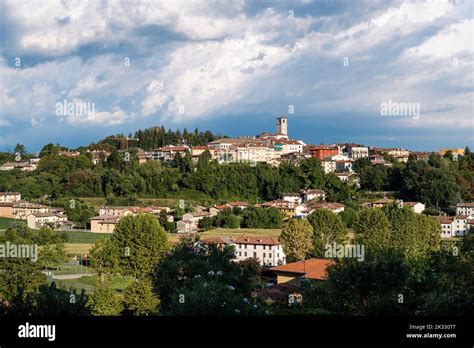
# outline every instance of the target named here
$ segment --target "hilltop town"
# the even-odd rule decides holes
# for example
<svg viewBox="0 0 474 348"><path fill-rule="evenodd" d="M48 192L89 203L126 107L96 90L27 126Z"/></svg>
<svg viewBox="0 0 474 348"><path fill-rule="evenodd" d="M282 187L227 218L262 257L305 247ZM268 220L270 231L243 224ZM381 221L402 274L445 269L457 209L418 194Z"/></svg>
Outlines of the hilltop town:
<svg viewBox="0 0 474 348"><path fill-rule="evenodd" d="M82 290L88 279L118 279L124 271L126 283L152 270L136 270L130 263L134 255L141 255L139 264L152 265L162 258L159 272L174 272L173 258L186 253L189 263L194 257L206 259L215 253L221 254L224 269L229 263L245 268L250 280L241 285L254 304L265 303L278 312L287 306L300 309L310 282L333 284L329 268L341 264L352 268L350 261L354 259L360 272L378 260L391 260L391 256L373 259L374 255L389 253L392 248L409 261L433 257L433 253L461 247L474 228L474 209L472 179L474 157L469 149L442 149L437 152L416 152L401 148L386 148L349 143L312 145L289 137L287 117L278 117L276 131L235 138L223 137L207 132L170 132L158 127L130 134L107 137L96 144L74 149L48 143L37 155L28 154L19 143L15 153L2 153L0 169L0 239L28 238L39 243L47 243L48 252L37 271L47 276L48 281ZM195 313L190 308L177 306L162 287L163 310L168 313ZM220 269L208 269L207 277L216 276ZM92 298L101 294L94 285ZM332 303L320 304L327 311ZM146 279L145 291L152 291ZM226 284L226 289L235 288L235 284Z"/></svg>

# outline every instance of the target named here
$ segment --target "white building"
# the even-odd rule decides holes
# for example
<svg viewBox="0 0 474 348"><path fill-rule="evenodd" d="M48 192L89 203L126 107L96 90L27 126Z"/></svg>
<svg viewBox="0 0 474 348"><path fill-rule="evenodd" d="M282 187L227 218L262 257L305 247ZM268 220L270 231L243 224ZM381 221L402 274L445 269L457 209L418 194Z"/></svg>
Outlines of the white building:
<svg viewBox="0 0 474 348"><path fill-rule="evenodd" d="M17 192L0 192L0 203L5 203L10 202L8 203L20 201L21 199L21 194Z"/></svg>
<svg viewBox="0 0 474 348"><path fill-rule="evenodd" d="M65 215L52 213L51 211L46 213L34 213L30 214L26 217L28 227L32 229L38 229L42 227L47 225L52 224L55 229L66 224L67 222L67 216Z"/></svg>
<svg viewBox="0 0 474 348"><path fill-rule="evenodd" d="M321 162L321 164L325 173L326 174L330 173L334 173L336 170L336 161L328 158L329 159L323 159Z"/></svg>
<svg viewBox="0 0 474 348"><path fill-rule="evenodd" d="M307 190L302 190L301 192L302 194L303 202L312 201L310 200L316 199L325 200L326 196L326 194L323 190L313 189L309 189Z"/></svg>
<svg viewBox="0 0 474 348"><path fill-rule="evenodd" d="M277 238L269 237L259 237L241 236L235 240L235 253L237 261L242 261L251 258L257 259L262 266L276 266L286 264L286 257L281 244L280 243Z"/></svg>
<svg viewBox="0 0 474 348"><path fill-rule="evenodd" d="M302 203L302 194L300 193L294 192L296 193L283 193L282 196L282 200L286 202L298 204Z"/></svg>
<svg viewBox="0 0 474 348"><path fill-rule="evenodd" d="M425 209L426 208L424 204L420 202L403 202L403 206L406 206L410 207L412 211L416 213L421 214Z"/></svg>
<svg viewBox="0 0 474 348"><path fill-rule="evenodd" d="M350 158L354 160L356 160L360 158L364 158L369 157L369 148L361 145L357 145L351 144L350 145L346 145L343 149L343 154Z"/></svg>
<svg viewBox="0 0 474 348"><path fill-rule="evenodd" d="M474 215L474 203L459 203L458 205L457 203L456 214L459 215Z"/></svg>
<svg viewBox="0 0 474 348"><path fill-rule="evenodd" d="M437 217L438 220L441 226L441 238L462 237L469 233L471 227L474 226L474 215L457 215L453 217L445 216L441 216Z"/></svg>

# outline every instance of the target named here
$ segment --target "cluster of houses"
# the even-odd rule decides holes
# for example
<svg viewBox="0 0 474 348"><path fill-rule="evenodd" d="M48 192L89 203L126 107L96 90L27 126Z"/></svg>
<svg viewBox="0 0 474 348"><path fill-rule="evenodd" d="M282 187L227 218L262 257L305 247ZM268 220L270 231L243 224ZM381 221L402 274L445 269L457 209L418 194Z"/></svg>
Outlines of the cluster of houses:
<svg viewBox="0 0 474 348"><path fill-rule="evenodd" d="M62 230L71 229L73 225L68 219L62 208L57 208L37 203L26 201L21 199L21 194L17 192L0 192L0 217L10 218L22 220L26 220L28 227L34 229L38 229L44 226L48 226L54 229L60 229Z"/></svg>
<svg viewBox="0 0 474 348"><path fill-rule="evenodd" d="M36 170L38 161L40 160L38 158L34 158L26 161L7 162L0 165L0 171L8 171L16 169L22 171L28 171L28 172Z"/></svg>
<svg viewBox="0 0 474 348"><path fill-rule="evenodd" d="M90 219L90 231L94 233L113 233L116 226L121 218L129 215L146 214L151 214L158 218L158 217L163 210L166 211L168 220L172 222L173 218L169 213L171 209L167 207L149 206L145 207L133 206L101 206L99 210L99 215Z"/></svg>

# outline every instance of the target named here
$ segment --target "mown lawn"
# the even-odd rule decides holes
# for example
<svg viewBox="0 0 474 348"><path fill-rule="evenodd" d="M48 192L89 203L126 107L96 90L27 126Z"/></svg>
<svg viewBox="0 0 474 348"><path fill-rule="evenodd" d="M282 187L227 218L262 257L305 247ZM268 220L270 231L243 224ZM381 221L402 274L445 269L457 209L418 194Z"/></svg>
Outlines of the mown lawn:
<svg viewBox="0 0 474 348"><path fill-rule="evenodd" d="M90 250L94 244L79 244L65 243L65 247L67 254L81 255L88 254Z"/></svg>
<svg viewBox="0 0 474 348"><path fill-rule="evenodd" d="M20 220L11 218L0 217L0 230L3 230L9 228L10 224L13 223L17 223L21 222L26 223L24 220Z"/></svg>
<svg viewBox="0 0 474 348"><path fill-rule="evenodd" d="M80 292L83 288L86 293L93 293L95 288L99 283L99 277L95 276L88 276L77 279L59 280L55 279L49 280L50 284L53 280L55 282L57 287L68 290L71 288L76 289ZM117 291L122 291L133 282L133 278L126 276L122 276L112 276L109 283L111 288Z"/></svg>
<svg viewBox="0 0 474 348"><path fill-rule="evenodd" d="M66 243L71 244L93 244L96 240L100 239L109 238L111 237L112 233L94 233L86 231L65 231L63 232L56 232L58 233L67 235L67 239Z"/></svg>

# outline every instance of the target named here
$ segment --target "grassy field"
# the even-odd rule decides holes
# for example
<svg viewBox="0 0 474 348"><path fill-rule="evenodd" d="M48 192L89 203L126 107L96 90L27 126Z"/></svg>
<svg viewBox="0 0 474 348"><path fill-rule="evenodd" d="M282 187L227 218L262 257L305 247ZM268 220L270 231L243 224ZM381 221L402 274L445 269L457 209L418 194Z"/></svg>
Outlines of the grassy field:
<svg viewBox="0 0 474 348"><path fill-rule="evenodd" d="M79 274L80 273L92 273L94 272L92 268L90 267L83 266L79 265L65 265L67 264L60 266L59 270L52 270L55 276L56 275Z"/></svg>
<svg viewBox="0 0 474 348"><path fill-rule="evenodd" d="M10 223L17 223L23 220L14 219L10 218L0 217L0 230L2 230L7 229L10 225Z"/></svg>
<svg viewBox="0 0 474 348"><path fill-rule="evenodd" d="M66 243L65 246L66 252L69 254L74 254L81 255L88 254L90 249L92 248L93 244L78 244Z"/></svg>
<svg viewBox="0 0 474 348"><path fill-rule="evenodd" d="M112 234L110 233L96 233L81 231L66 231L62 232L58 232L58 233L67 235L67 243L72 244L92 244L97 240L99 239L110 238Z"/></svg>
<svg viewBox="0 0 474 348"><path fill-rule="evenodd" d="M212 198L208 195L201 192L195 190L183 189L175 194L171 194L166 197L159 198L151 197L142 197L137 199L143 204L148 205L152 205L172 207L178 203L180 199L187 201L192 201L196 203L209 202L213 202ZM88 205L97 208L101 206L106 204L106 199L101 197L80 197L79 199L84 202Z"/></svg>
<svg viewBox="0 0 474 348"><path fill-rule="evenodd" d="M99 278L95 276L90 276L77 279L59 280L50 280L49 282L54 281L59 289L60 288L69 290L71 288L76 289L80 292L83 288L87 293L92 293L97 285L99 284ZM131 277L121 276L112 276L110 282L110 286L113 290L122 291L134 281Z"/></svg>

